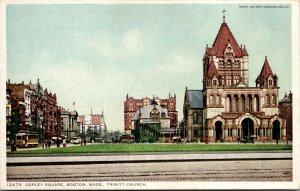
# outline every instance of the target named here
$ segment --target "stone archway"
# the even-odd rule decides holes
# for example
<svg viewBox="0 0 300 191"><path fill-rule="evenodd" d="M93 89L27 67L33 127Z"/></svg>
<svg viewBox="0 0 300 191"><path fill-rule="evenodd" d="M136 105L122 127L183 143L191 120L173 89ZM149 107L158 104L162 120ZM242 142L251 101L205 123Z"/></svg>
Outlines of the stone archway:
<svg viewBox="0 0 300 191"><path fill-rule="evenodd" d="M243 120L242 123L242 138L249 137L253 135L254 135L254 123L252 119L248 118L247 118Z"/></svg>
<svg viewBox="0 0 300 191"><path fill-rule="evenodd" d="M217 140L221 140L222 138L222 132L223 134L222 126L222 122L221 121L217 121L216 123L215 121L215 132L216 130L215 139Z"/></svg>
<svg viewBox="0 0 300 191"><path fill-rule="evenodd" d="M272 133L273 131L272 135L272 139L275 140L280 140L280 122L278 120L274 120L272 124L273 128Z"/></svg>

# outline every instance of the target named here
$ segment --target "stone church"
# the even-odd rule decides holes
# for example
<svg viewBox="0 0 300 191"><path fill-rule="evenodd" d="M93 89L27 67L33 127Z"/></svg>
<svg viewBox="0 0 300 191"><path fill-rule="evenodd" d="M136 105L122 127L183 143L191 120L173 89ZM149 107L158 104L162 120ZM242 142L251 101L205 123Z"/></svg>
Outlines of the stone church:
<svg viewBox="0 0 300 191"><path fill-rule="evenodd" d="M245 46L239 45L229 28L223 16L223 22L213 43L212 47L206 47L203 59L203 126L201 130L203 135L202 140L207 140L210 142L234 142L247 137L254 137L259 141L286 140L286 121L279 117L278 100L279 94L278 77L273 72L267 57L262 58L262 68L260 73L257 77L255 83L255 87L249 87L249 56Z"/></svg>

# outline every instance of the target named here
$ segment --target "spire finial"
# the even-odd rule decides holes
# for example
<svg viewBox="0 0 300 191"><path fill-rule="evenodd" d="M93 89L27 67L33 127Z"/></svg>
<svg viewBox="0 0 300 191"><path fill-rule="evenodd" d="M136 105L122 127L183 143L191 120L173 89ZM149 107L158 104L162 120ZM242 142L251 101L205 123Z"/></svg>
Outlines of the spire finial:
<svg viewBox="0 0 300 191"><path fill-rule="evenodd" d="M223 12L223 23L225 23L225 13L227 12L224 8L222 12Z"/></svg>

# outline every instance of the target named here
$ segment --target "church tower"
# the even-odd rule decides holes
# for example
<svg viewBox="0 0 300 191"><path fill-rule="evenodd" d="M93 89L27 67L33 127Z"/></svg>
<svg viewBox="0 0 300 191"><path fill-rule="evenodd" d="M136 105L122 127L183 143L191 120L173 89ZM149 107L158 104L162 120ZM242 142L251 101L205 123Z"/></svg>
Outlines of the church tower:
<svg viewBox="0 0 300 191"><path fill-rule="evenodd" d="M205 52L203 60L203 89L214 87L233 87L241 83L246 86L250 85L249 84L248 69L248 53L245 46L239 46L236 40L225 21L225 16L224 19L219 30L212 47L207 46Z"/></svg>
<svg viewBox="0 0 300 191"><path fill-rule="evenodd" d="M203 61L203 135L210 141L215 142L219 141L232 142L240 140L238 139L252 136L261 141L268 140L285 140L286 136L285 124L285 120L279 117L278 103L279 91L277 75L273 73L267 58L265 58L261 71L256 80L256 87L249 87L249 68L248 53L245 45L239 45L225 21L225 16L223 16L223 21L220 27L217 35L211 47L206 46Z"/></svg>

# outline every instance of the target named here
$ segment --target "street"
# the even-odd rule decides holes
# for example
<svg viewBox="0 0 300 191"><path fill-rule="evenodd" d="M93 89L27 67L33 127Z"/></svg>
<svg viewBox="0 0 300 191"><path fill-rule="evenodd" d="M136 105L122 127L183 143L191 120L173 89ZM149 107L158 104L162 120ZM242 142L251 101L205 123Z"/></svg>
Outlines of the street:
<svg viewBox="0 0 300 191"><path fill-rule="evenodd" d="M162 162L140 163L132 163L100 164L72 165L54 165L32 166L15 166L7 167L7 181L15 181L20 182L24 181L45 182L82 181L292 181L292 160L279 160L258 160L254 161L250 160L222 161L206 161L184 162Z"/></svg>

